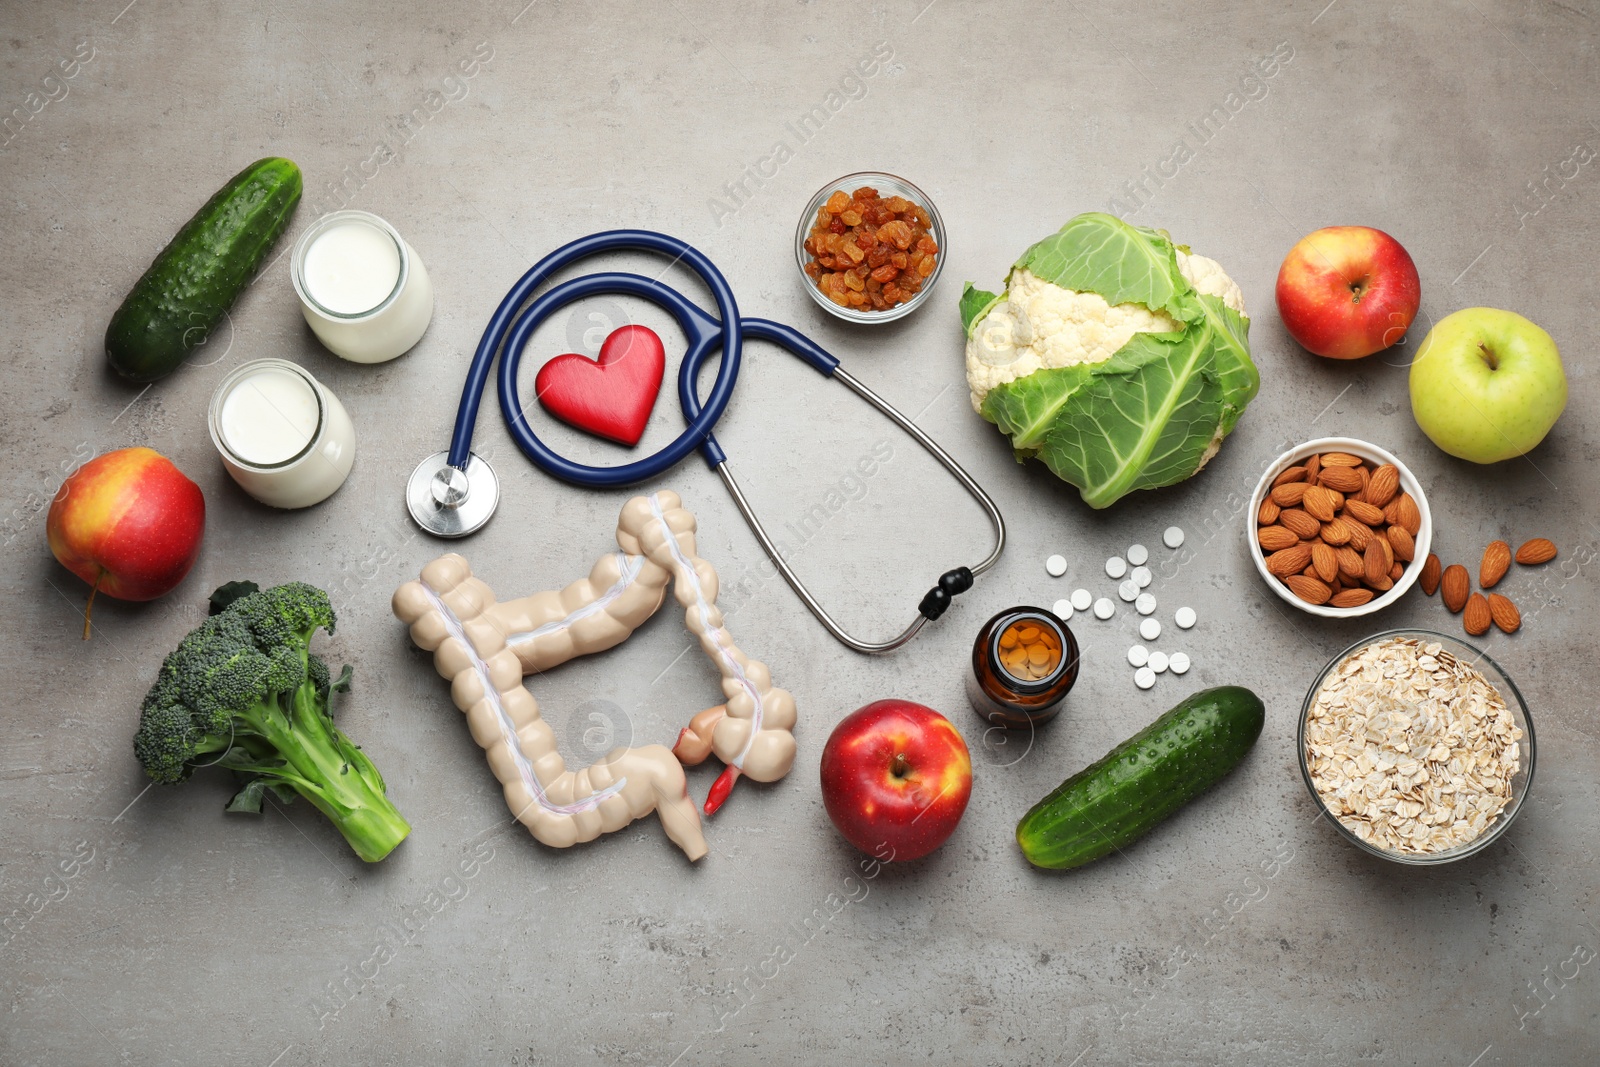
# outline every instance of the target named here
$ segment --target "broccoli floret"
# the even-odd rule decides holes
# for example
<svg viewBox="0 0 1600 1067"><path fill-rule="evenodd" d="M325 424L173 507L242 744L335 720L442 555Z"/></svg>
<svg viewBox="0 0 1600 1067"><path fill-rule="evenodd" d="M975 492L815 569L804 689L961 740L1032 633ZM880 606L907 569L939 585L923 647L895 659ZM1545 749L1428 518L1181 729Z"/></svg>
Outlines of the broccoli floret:
<svg viewBox="0 0 1600 1067"><path fill-rule="evenodd" d="M367 757L334 725L328 701L332 691L348 687L349 667L334 681L325 662L308 650L317 630L333 631L336 617L325 592L304 582L293 582L239 597L190 632L166 659L142 706L140 724L133 741L134 753L151 779L165 784L183 781L198 767L217 765L238 772L246 781L229 810L259 810L266 789L283 796L290 789L308 799L337 826L360 857L372 863L383 858L409 834L410 827L388 799L381 775Z"/></svg>

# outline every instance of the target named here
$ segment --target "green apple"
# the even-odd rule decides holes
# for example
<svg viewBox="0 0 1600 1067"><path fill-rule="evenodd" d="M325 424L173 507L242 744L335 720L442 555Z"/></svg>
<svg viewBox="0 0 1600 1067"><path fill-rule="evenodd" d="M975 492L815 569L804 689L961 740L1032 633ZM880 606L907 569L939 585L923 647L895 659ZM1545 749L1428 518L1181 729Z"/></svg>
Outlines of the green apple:
<svg viewBox="0 0 1600 1067"><path fill-rule="evenodd" d="M1425 337L1410 368L1409 385L1413 412L1418 425L1438 447L1457 457L1484 465L1523 455L1539 444L1560 416L1567 402L1568 389L1560 354L1551 336L1532 321L1510 311L1479 307L1460 310L1437 322Z"/></svg>

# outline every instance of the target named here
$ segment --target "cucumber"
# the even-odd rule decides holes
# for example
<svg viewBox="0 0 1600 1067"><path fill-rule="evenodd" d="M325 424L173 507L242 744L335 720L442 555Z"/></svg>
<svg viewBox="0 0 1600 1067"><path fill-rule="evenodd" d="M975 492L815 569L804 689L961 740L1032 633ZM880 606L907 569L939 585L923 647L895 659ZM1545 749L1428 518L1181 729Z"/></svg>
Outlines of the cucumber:
<svg viewBox="0 0 1600 1067"><path fill-rule="evenodd" d="M289 160L271 156L251 164L228 182L183 226L142 275L111 319L105 338L107 360L120 376L136 382L151 382L170 374L205 340L252 278L284 229L303 189L299 168Z"/></svg>
<svg viewBox="0 0 1600 1067"><path fill-rule="evenodd" d="M1080 866L1131 844L1229 773L1250 750L1264 727L1264 705L1257 695L1243 687L1227 686L1196 692L1095 763L1070 778L1032 808L1017 825L1016 838L1027 860L1038 868L1065 869Z"/></svg>

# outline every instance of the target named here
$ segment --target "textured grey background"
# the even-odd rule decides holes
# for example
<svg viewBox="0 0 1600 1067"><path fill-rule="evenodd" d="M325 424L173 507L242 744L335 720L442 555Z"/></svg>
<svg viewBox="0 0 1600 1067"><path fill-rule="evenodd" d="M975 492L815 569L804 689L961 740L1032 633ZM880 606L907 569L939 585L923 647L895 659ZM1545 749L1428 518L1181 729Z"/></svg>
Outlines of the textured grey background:
<svg viewBox="0 0 1600 1067"><path fill-rule="evenodd" d="M0 153L0 323L12 385L1 393L5 724L0 759L0 1063L294 1065L353 1062L814 1064L818 1062L1576 1064L1594 1061L1600 988L1596 925L1594 566L1596 379L1592 371L1596 167L1562 162L1600 146L1596 3L969 3L595 4L485 0L456 4L22 3L0 3L0 112L23 108ZM800 325L920 421L996 493L1014 536L1001 564L909 649L876 661L843 652L761 568L760 550L703 464L687 461L668 481L701 517L701 554L747 586L730 627L800 701L799 762L780 785L743 785L707 829L713 853L691 868L650 819L590 846L553 852L515 827L442 682L388 613L389 593L442 548L408 525L400 487L418 458L445 445L465 364L491 308L531 260L576 235L617 225L663 228L704 248L729 276L745 311ZM1420 872L1365 859L1317 820L1294 763L1294 718L1314 672L1343 644L1390 624L1456 625L1420 595L1369 621L1329 625L1287 611L1249 569L1238 510L1261 467L1291 442L1326 433L1359 435L1395 450L1427 485L1445 558L1471 558L1494 536L1555 538L1567 569L1512 574L1525 630L1483 639L1528 695L1541 743L1535 792L1508 838L1471 862ZM1040 467L1022 467L966 403L955 303L963 278L995 284L1022 247L1135 181L1283 42L1294 55L1135 215L1222 262L1246 293L1263 390L1219 457L1193 481L1092 514ZM415 833L387 862L365 868L306 804L256 818L223 816L227 785L213 776L149 793L127 747L141 694L214 585L240 577L334 587L343 613L326 655L357 667L342 721L378 762ZM308 191L284 248L344 180L346 199L393 221L428 263L439 300L431 331L411 354L379 368L344 364L319 348L300 320L285 261L273 265L233 309L232 328L180 372L142 392L107 376L99 344L107 318L155 252L223 179L262 154L287 154L304 168ZM1566 352L1573 399L1557 430L1528 460L1477 469L1434 450L1408 415L1404 348L1351 366L1316 361L1292 345L1270 303L1276 266L1298 236L1330 223L1370 223L1400 237L1423 275L1422 327L1464 305L1507 306L1545 325ZM771 523L798 522L882 438L894 456L797 559L849 627L893 633L938 572L988 551L982 514L912 444L850 397L777 353L753 347L721 436ZM1076 625L1088 666L1066 712L1024 752L988 746L961 693L967 642L986 616L1016 601L1049 604L1079 583L1104 591L1103 558L1172 524L1190 531L1184 558L1157 551L1162 614L1191 602L1202 625L1158 647L1191 652L1195 670L1139 693L1123 660L1132 616ZM1071 874L1031 872L1010 837L1031 802L1193 689L1247 684L1268 702L1267 732L1236 775L1132 850ZM970 811L951 841L931 858L866 879L820 805L816 761L831 724L861 703L891 694L944 709L969 737L978 767ZM95 451L153 445L203 485L210 521L201 561L179 590L152 605L99 602L95 640L78 640L84 589L46 550L42 509L66 472ZM799 208L824 181L864 166L901 172L933 195L950 228L949 264L934 303L899 326L852 330L817 310L796 283L790 243ZM253 504L225 477L204 430L205 402L230 365L264 355L301 361L346 402L361 439L350 482L321 507L284 514ZM672 609L623 647L533 683L570 760L610 738L665 742L716 690ZM533 471L510 446L491 398L477 428L507 492L497 520L461 549L504 596L566 584L607 547L623 493L579 493ZM536 353L570 350L602 321L583 308L540 331ZM793 156L721 212L711 203L782 139ZM856 93L803 145L785 127L841 86ZM844 78L881 41L893 60L857 85ZM660 444L680 425L668 394L645 443ZM1066 579L1046 578L1042 558L1059 550L1072 562ZM43 80L74 54L90 57L69 82ZM375 945L406 942L373 972ZM578 455L612 455L557 433Z"/></svg>

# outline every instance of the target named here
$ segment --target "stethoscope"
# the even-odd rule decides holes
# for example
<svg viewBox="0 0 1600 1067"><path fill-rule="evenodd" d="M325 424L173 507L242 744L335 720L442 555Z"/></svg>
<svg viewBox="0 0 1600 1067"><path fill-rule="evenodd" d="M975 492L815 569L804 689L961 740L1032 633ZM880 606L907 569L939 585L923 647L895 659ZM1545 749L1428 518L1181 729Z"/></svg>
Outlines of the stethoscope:
<svg viewBox="0 0 1600 1067"><path fill-rule="evenodd" d="M748 526L782 575L816 618L843 644L861 653L885 653L904 645L997 561L1005 545L1005 523L993 500L953 458L903 414L840 367L838 359L791 327L763 319L741 317L729 285L711 261L686 242L649 230L614 230L586 236L557 249L526 272L500 303L479 342L464 386L449 451L432 454L415 469L406 487L410 515L425 530L440 537L461 537L480 529L496 511L499 483L490 465L470 450L479 403L498 350L505 349L499 364L498 393L508 429L520 449L546 473L575 485L595 488L626 487L664 474L697 448L718 474ZM920 602L916 619L898 636L883 642L862 641L849 634L829 615L787 563L745 497L712 431L732 396L746 338L773 342L844 385L906 431L959 481L987 513L995 534L995 549L977 565L947 570ZM537 437L528 422L515 388L522 352L537 327L557 310L579 299L600 295L631 295L651 301L672 314L689 340L678 374L679 402L688 424L674 441L644 459L609 467L579 464L559 455ZM661 281L629 273L595 273L557 284L519 311L536 288L580 259L615 251L658 252L688 266L709 286L717 305L720 321ZM704 404L697 393L698 374L705 360L720 348L723 358Z"/></svg>

